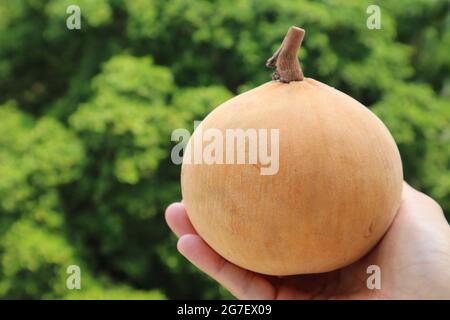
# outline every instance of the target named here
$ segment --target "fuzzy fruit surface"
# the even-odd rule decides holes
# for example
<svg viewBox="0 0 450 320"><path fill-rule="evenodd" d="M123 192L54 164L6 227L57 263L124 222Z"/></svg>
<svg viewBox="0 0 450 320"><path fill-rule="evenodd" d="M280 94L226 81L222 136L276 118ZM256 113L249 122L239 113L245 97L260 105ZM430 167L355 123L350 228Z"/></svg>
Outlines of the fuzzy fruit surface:
<svg viewBox="0 0 450 320"><path fill-rule="evenodd" d="M346 94L313 79L306 78L288 83L272 81L233 98L213 110L202 122L203 129L216 128L223 131L230 128L279 128L279 170L277 174L265 176L253 164L183 164L181 179L183 200L195 229L211 247L228 260L241 267L260 273L272 275L287 275L326 272L348 265L368 253L377 243L391 224L400 203L403 176L400 155L394 140L386 127L370 110ZM196 131L190 141L195 139Z"/></svg>

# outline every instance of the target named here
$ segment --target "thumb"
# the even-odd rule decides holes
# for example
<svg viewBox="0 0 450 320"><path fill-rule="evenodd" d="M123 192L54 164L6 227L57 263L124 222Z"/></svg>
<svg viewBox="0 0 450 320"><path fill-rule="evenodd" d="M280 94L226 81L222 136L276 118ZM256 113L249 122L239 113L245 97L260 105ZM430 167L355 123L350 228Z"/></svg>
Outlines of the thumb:
<svg viewBox="0 0 450 320"><path fill-rule="evenodd" d="M419 219L423 222L430 222L438 224L444 227L449 227L448 223L444 215L444 213L440 205L433 199L429 196L417 190L412 187L405 181L403 185L402 196L402 201L401 210L407 211L410 217Z"/></svg>

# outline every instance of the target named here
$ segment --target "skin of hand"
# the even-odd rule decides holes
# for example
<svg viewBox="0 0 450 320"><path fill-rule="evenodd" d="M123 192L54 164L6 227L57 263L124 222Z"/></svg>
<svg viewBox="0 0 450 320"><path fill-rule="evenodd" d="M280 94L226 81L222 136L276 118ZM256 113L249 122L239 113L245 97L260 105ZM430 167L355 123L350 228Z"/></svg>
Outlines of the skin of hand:
<svg viewBox="0 0 450 320"><path fill-rule="evenodd" d="M227 261L216 253L196 232L189 219L182 203L174 203L167 208L165 216L169 226L178 238L177 248L188 260L227 289L238 299L450 299L450 227L445 218L442 209L433 199L411 187L405 182L403 186L401 205L390 228L374 249L365 257L351 265L341 269L327 273L281 277L267 276L243 269ZM368 274L366 268L371 265L378 265L381 271L381 289L368 289L367 284Z"/></svg>

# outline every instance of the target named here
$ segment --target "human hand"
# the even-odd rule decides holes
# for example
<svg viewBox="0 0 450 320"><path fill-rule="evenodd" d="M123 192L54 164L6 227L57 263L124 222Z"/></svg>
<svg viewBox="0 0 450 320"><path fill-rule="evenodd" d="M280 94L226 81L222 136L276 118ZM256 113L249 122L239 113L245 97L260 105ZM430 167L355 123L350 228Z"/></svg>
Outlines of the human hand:
<svg viewBox="0 0 450 320"><path fill-rule="evenodd" d="M179 238L177 246L180 253L201 270L217 281L239 299L450 299L450 227L446 220L440 207L434 200L404 183L400 208L391 226L380 242L367 256L347 267L327 273L281 277L267 276L243 269L227 261L219 255L198 235L190 222L182 202L169 205L166 211L166 220L170 228ZM368 289L366 283L368 276L367 267L371 265L378 265L381 271L381 289Z"/></svg>

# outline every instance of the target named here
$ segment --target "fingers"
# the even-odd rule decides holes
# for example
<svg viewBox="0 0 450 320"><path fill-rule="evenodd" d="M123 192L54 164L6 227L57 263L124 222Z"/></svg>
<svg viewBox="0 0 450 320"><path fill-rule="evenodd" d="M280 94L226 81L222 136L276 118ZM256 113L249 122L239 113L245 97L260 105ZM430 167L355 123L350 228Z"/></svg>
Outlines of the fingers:
<svg viewBox="0 0 450 320"><path fill-rule="evenodd" d="M275 296L275 289L268 280L261 275L243 269L227 261L219 255L204 242L198 235L190 234L185 234L179 239L177 247L181 254L185 256L188 260L201 270L213 278L230 291L233 295L239 299L273 299Z"/></svg>
<svg viewBox="0 0 450 320"><path fill-rule="evenodd" d="M177 245L179 252L197 267L217 281L231 292L236 297L240 299L273 299L277 297L288 298L299 298L295 292L289 292L288 288L280 289L278 293L272 283L267 280L264 276L241 268L227 261L218 254L203 241L197 234L189 219L186 211L182 203L174 203L167 208L165 215L167 223L173 232L180 238Z"/></svg>
<svg viewBox="0 0 450 320"><path fill-rule="evenodd" d="M165 216L167 223L173 232L180 238L178 242L178 250L193 264L220 283L239 299L272 299L274 296L274 288L265 278L252 272L240 268L228 262L207 245L197 234L189 219L183 204L179 203L174 203L169 206L166 211Z"/></svg>
<svg viewBox="0 0 450 320"><path fill-rule="evenodd" d="M185 209L182 203L173 203L166 209L165 216L166 221L169 226L174 233L179 237L186 234L197 234L188 217Z"/></svg>

